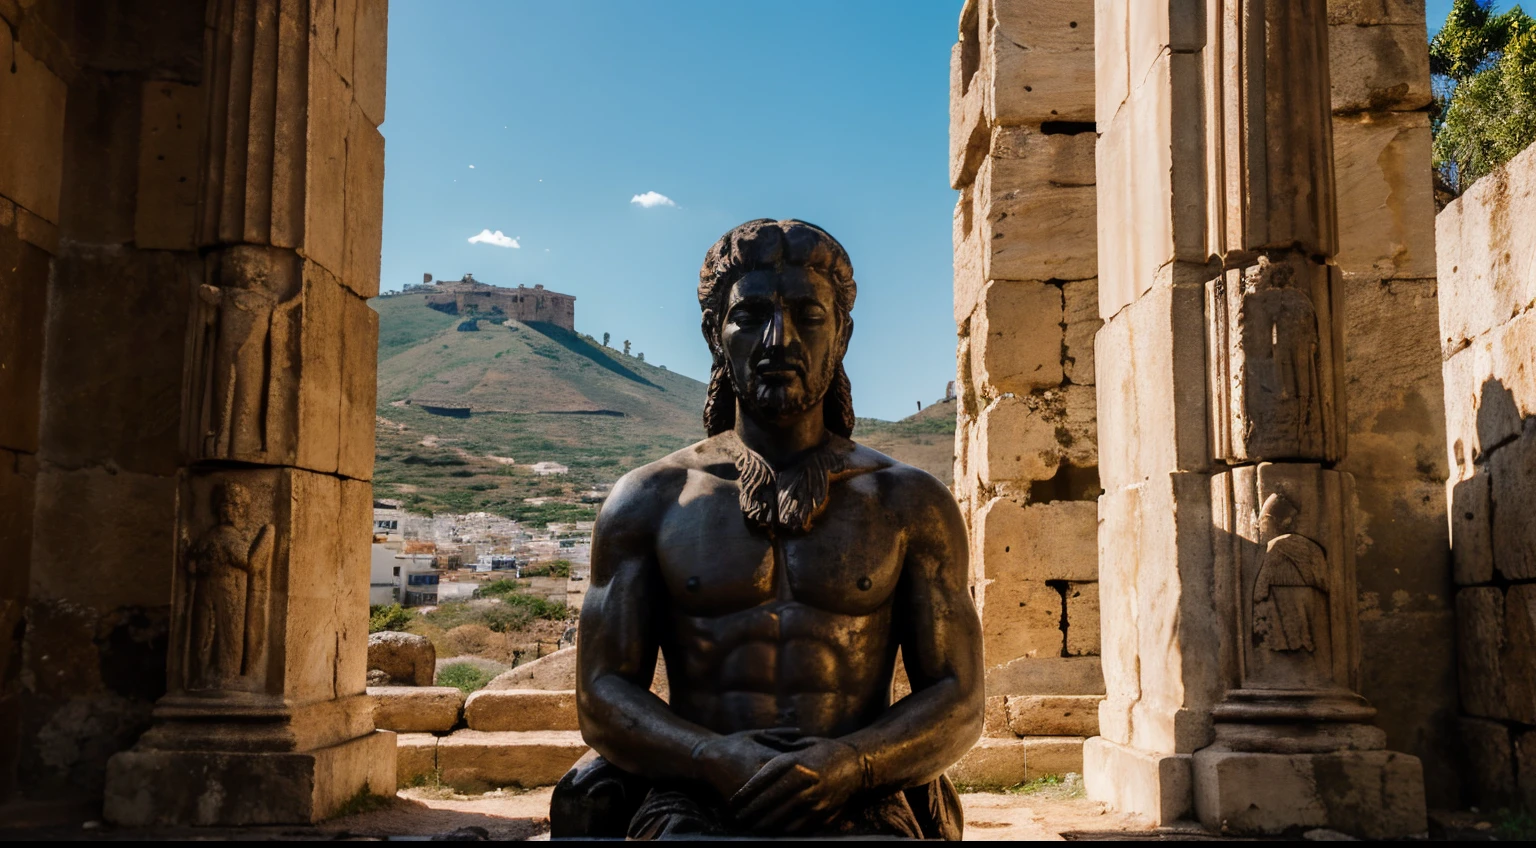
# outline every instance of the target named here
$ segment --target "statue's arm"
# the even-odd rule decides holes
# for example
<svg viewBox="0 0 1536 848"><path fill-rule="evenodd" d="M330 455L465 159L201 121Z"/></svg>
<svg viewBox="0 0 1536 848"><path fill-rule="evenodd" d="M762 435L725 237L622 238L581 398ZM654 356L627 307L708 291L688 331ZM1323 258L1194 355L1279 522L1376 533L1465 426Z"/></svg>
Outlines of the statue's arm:
<svg viewBox="0 0 1536 848"><path fill-rule="evenodd" d="M893 618L900 634L903 660L913 690L871 725L840 739L862 754L866 786L882 790L911 787L935 779L974 745L982 732L984 700L980 623L969 590L967 536L959 508L943 485L924 474L919 496L905 525L909 530L902 577L897 593Z"/></svg>
<svg viewBox="0 0 1536 848"><path fill-rule="evenodd" d="M693 777L691 763L696 748L717 735L676 716L650 689L658 651L658 607L665 603L654 548L654 533L667 499L658 490L663 482L657 476L632 473L617 483L597 518L593 538L591 583L580 614L577 693L580 725L585 741L619 768L650 778Z"/></svg>

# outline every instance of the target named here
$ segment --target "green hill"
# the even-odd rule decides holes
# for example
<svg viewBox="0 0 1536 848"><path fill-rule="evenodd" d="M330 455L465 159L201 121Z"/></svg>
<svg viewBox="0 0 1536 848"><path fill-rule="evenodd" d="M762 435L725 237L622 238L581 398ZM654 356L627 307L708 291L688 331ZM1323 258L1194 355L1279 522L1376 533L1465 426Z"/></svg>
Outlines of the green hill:
<svg viewBox="0 0 1536 848"><path fill-rule="evenodd" d="M624 472L701 438L705 384L601 346L592 340L551 325L471 319L430 309L421 295L393 295L370 302L380 316L376 495L401 498L409 508L428 511L489 511L528 521L590 519L593 507L573 502L594 485L611 483ZM548 460L570 467L566 475L537 476L529 466ZM554 503L526 503L528 499L555 499Z"/></svg>
<svg viewBox="0 0 1536 848"><path fill-rule="evenodd" d="M421 294L378 297L370 303L380 315L375 492L378 497L399 498L409 509L432 512L491 512L530 522L591 519L596 508L579 500L593 486L613 483L624 472L701 439L705 384L604 347L587 337L550 325L467 318L430 309ZM901 460L923 468L948 483L952 474L954 403L939 403L897 423L860 418L854 438ZM566 475L537 476L529 466L548 460L570 467Z"/></svg>

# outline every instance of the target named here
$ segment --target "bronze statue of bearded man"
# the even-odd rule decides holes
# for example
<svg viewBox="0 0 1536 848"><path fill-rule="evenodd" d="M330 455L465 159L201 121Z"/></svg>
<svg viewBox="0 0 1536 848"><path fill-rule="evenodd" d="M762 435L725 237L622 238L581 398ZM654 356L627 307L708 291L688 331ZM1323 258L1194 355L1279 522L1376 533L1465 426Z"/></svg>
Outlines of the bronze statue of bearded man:
<svg viewBox="0 0 1536 848"><path fill-rule="evenodd" d="M594 533L591 584L579 621L578 708L583 736L593 749L557 786L551 813L554 836L875 836L958 839L963 825L957 795L943 772L974 744L982 729L983 697L979 623L968 587L966 530L947 487L926 473L851 441L854 420L848 379L841 364L851 336L856 287L848 254L827 232L803 221L760 219L735 227L709 250L699 278L702 329L714 359L704 419L709 438L623 476L600 512ZM664 658L671 698L665 702L650 691L659 652ZM912 693L892 703L892 682L899 651Z"/></svg>

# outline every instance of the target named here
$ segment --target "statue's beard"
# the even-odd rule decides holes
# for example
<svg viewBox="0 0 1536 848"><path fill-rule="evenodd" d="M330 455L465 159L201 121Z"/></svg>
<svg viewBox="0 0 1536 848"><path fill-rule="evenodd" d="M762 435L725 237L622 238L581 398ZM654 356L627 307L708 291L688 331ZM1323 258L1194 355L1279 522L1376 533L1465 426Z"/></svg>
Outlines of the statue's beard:
<svg viewBox="0 0 1536 848"><path fill-rule="evenodd" d="M744 379L732 373L736 395L746 413L754 419L768 421L784 421L807 413L824 399L832 383L835 372L835 362L829 357L815 370L808 369L796 378L786 381L765 381L755 370L747 369ZM741 386L741 382L745 382L745 392Z"/></svg>

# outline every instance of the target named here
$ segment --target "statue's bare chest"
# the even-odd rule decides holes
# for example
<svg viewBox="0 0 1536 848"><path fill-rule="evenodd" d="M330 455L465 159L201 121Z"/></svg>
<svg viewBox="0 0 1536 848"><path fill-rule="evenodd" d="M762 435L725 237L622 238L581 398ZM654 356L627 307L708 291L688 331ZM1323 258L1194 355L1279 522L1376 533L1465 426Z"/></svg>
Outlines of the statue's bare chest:
<svg viewBox="0 0 1536 848"><path fill-rule="evenodd" d="M769 535L748 525L740 511L735 483L697 471L691 474L676 504L669 509L656 538L661 575L676 610L688 616L718 617L776 601L791 601L839 615L868 615L887 605L900 578L903 542L899 519L881 500L875 474L859 475L831 484L826 508L808 534L796 536Z"/></svg>

